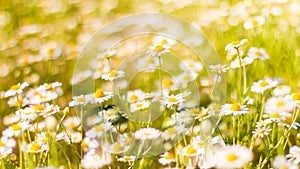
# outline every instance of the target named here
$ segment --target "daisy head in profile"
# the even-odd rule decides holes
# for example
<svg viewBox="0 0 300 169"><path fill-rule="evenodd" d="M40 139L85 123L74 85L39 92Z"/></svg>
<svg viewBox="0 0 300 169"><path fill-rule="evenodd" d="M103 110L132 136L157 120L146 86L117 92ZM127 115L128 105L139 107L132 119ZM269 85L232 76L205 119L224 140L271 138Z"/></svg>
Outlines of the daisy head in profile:
<svg viewBox="0 0 300 169"><path fill-rule="evenodd" d="M22 82L24 83L19 83L10 87L10 89L4 93L4 97L6 98L12 96L14 96L18 94L21 94L25 88L29 85L27 82Z"/></svg>
<svg viewBox="0 0 300 169"><path fill-rule="evenodd" d="M235 116L243 114L247 114L249 111L249 109L244 105L238 104L240 103L234 102L236 103L229 104L225 104L221 106L221 109L220 114L223 115L233 115Z"/></svg>
<svg viewBox="0 0 300 169"><path fill-rule="evenodd" d="M230 145L223 149L218 150L215 156L215 159L218 159L218 163L217 161L216 166L218 168L242 168L248 163L251 161L252 161L253 155L251 151L250 151L248 147L246 147L238 145Z"/></svg>
<svg viewBox="0 0 300 169"><path fill-rule="evenodd" d="M107 73L102 75L101 78L108 81L113 81L119 78L124 77L125 72L121 70L117 70L113 69L111 70Z"/></svg>
<svg viewBox="0 0 300 169"><path fill-rule="evenodd" d="M144 128L137 130L134 134L135 138L139 140L150 140L158 138L161 134L161 131L157 129L153 128Z"/></svg>
<svg viewBox="0 0 300 169"><path fill-rule="evenodd" d="M226 45L225 50L228 51L232 50L233 49L237 49L245 44L248 40L246 39L242 39L242 40L230 42L230 43Z"/></svg>
<svg viewBox="0 0 300 169"><path fill-rule="evenodd" d="M250 90L253 92L263 94L265 91L278 85L278 82L274 80L270 79L263 79L265 80L260 80L256 82L253 83Z"/></svg>
<svg viewBox="0 0 300 169"><path fill-rule="evenodd" d="M224 73L229 69L230 69L226 64L224 65L219 64L215 65L211 65L208 67L212 70L210 71L217 72L219 74Z"/></svg>

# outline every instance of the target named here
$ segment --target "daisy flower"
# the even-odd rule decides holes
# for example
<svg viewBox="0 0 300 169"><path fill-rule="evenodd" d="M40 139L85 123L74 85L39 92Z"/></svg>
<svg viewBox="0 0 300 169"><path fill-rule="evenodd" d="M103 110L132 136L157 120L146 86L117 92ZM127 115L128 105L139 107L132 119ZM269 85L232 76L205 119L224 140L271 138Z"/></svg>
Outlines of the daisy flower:
<svg viewBox="0 0 300 169"><path fill-rule="evenodd" d="M85 105L91 101L92 99L90 95L82 95L78 96L74 96L72 101L70 102L69 103L69 107L72 107L80 105Z"/></svg>
<svg viewBox="0 0 300 169"><path fill-rule="evenodd" d="M171 164L172 163L176 161L175 156L173 153L169 152L166 152L161 155L160 156L159 160L158 160L160 164L165 165Z"/></svg>
<svg viewBox="0 0 300 169"><path fill-rule="evenodd" d="M129 163L135 161L136 160L136 156L131 156L133 155L129 156L124 156L120 158L118 158L118 161L125 162Z"/></svg>
<svg viewBox="0 0 300 169"><path fill-rule="evenodd" d="M298 165L300 164L300 146L294 146L290 148L289 153L290 154L286 155L286 159L287 157L293 164Z"/></svg>
<svg viewBox="0 0 300 169"><path fill-rule="evenodd" d="M13 149L16 145L16 141L12 138L6 137L7 136L2 136L0 139L0 159L7 156L8 155L12 153Z"/></svg>
<svg viewBox="0 0 300 169"><path fill-rule="evenodd" d="M40 116L45 117L51 116L51 115L55 114L60 111L60 107L58 105L54 105L47 103L45 104L40 104L32 106L31 107L34 111L35 112Z"/></svg>
<svg viewBox="0 0 300 169"><path fill-rule="evenodd" d="M113 128L113 126L109 123L102 123L94 126L86 132L86 136L90 137L91 138L100 138L104 133Z"/></svg>
<svg viewBox="0 0 300 169"><path fill-rule="evenodd" d="M280 85L276 86L276 87L272 92L273 96L284 96L290 94L291 90L291 88L289 86L285 85Z"/></svg>
<svg viewBox="0 0 300 169"><path fill-rule="evenodd" d="M278 85L278 82L271 79L267 79L263 80L259 80L258 82L254 82L252 85L250 91L251 89L251 93L252 92L263 94L265 91Z"/></svg>
<svg viewBox="0 0 300 169"><path fill-rule="evenodd" d="M49 42L46 44L41 46L40 54L43 59L47 60L52 59L56 59L62 54L62 50L60 46L57 42Z"/></svg>
<svg viewBox="0 0 300 169"><path fill-rule="evenodd" d="M204 67L202 63L198 61L191 59L184 59L186 60L182 60L180 63L180 67L183 71L188 72L198 72L202 71Z"/></svg>
<svg viewBox="0 0 300 169"><path fill-rule="evenodd" d="M286 120L290 115L289 113L283 112L271 111L267 111L264 115L263 113L263 117L268 118L270 121L275 122L279 122L283 120Z"/></svg>
<svg viewBox="0 0 300 169"><path fill-rule="evenodd" d="M77 75L73 76L73 78L71 80L71 85L74 85L79 83L89 78L90 76L91 78L92 72L89 70L84 70L86 71L82 71L75 74Z"/></svg>
<svg viewBox="0 0 300 169"><path fill-rule="evenodd" d="M225 104L221 106L221 109L220 114L223 115L233 115L235 116L243 114L247 114L249 111L249 110L245 105L241 105L238 103L234 103L232 104Z"/></svg>
<svg viewBox="0 0 300 169"><path fill-rule="evenodd" d="M127 95L127 100L129 103L133 103L138 101L142 101L146 96L146 95L142 90L138 89L137 90L129 91Z"/></svg>
<svg viewBox="0 0 300 169"><path fill-rule="evenodd" d="M63 122L63 124L66 129L71 131L72 130L76 128L81 124L80 119L76 116L70 116L66 118Z"/></svg>
<svg viewBox="0 0 300 169"><path fill-rule="evenodd" d="M11 137L16 136L16 137L20 136L20 134L28 128L30 127L29 123L28 121L24 121L22 122L18 122L20 123L13 124L5 130L2 133L3 136Z"/></svg>
<svg viewBox="0 0 300 169"><path fill-rule="evenodd" d="M136 68L139 70L144 69L146 73L147 72L152 72L156 70L156 69L159 65L159 61L157 57L147 56L141 58L137 61Z"/></svg>
<svg viewBox="0 0 300 169"><path fill-rule="evenodd" d="M130 107L131 112L140 111L146 109L148 109L149 108L151 103L149 102L151 101L138 101L138 102L131 104Z"/></svg>
<svg viewBox="0 0 300 169"><path fill-rule="evenodd" d="M24 149L25 152L32 153L39 153L45 151L49 150L48 149L48 144L43 144L36 141L32 141L34 142L29 143Z"/></svg>
<svg viewBox="0 0 300 169"><path fill-rule="evenodd" d="M294 106L296 106L300 107L300 93L293 93L289 95L288 95L284 98L287 98L285 99L292 102Z"/></svg>
<svg viewBox="0 0 300 169"><path fill-rule="evenodd" d="M256 130L252 132L254 137L258 137L263 138L265 136L269 135L269 132L272 130L268 127L264 126L262 127L258 127L255 129Z"/></svg>
<svg viewBox="0 0 300 169"><path fill-rule="evenodd" d="M252 63L253 63L253 58L247 57L243 57L245 58L241 58L241 65L244 66L248 65ZM230 67L233 69L240 68L240 62L238 58L234 60L230 63Z"/></svg>
<svg viewBox="0 0 300 169"><path fill-rule="evenodd" d="M21 94L26 87L30 85L26 82L22 82L24 83L19 83L15 85L11 86L11 88L7 91L4 93L4 97L6 98L12 96L14 96L18 94Z"/></svg>
<svg viewBox="0 0 300 169"><path fill-rule="evenodd" d="M104 119L106 121L112 121L116 120L119 116L119 112L116 110L118 109L112 108L105 110L99 112L98 115Z"/></svg>
<svg viewBox="0 0 300 169"><path fill-rule="evenodd" d="M126 152L129 148L129 145L125 143L121 142L114 142L114 143L110 145L106 145L104 146L108 148L106 150L111 153L114 154L118 154Z"/></svg>
<svg viewBox="0 0 300 169"><path fill-rule="evenodd" d="M215 159L218 159L218 163L217 161L216 166L218 168L242 168L253 159L253 155L249 148L243 146L237 145L230 145L232 146L227 146L226 148L218 150L215 156Z"/></svg>
<svg viewBox="0 0 300 169"><path fill-rule="evenodd" d="M103 55L103 53L98 54L98 58L101 59L106 58L104 59L109 59L114 56L115 56L116 52L116 50L111 50L107 52Z"/></svg>
<svg viewBox="0 0 300 169"><path fill-rule="evenodd" d="M183 72L183 73L175 77L176 81L181 83L179 84L183 86L183 87L187 87L189 83L195 81L198 75L196 72ZM174 85L175 89L178 88L177 85Z"/></svg>
<svg viewBox="0 0 300 169"><path fill-rule="evenodd" d="M165 140L171 139L171 140L175 138L177 136L184 132L185 132L186 128L182 125L177 125L179 126L170 127L165 130L161 135L161 137Z"/></svg>
<svg viewBox="0 0 300 169"><path fill-rule="evenodd" d="M12 114L9 114L3 117L3 121L2 121L5 126L7 126L17 122L20 121L20 116L14 113L10 113Z"/></svg>
<svg viewBox="0 0 300 169"><path fill-rule="evenodd" d="M162 85L163 89L170 90L174 90L178 89L175 79L174 79L170 77L166 77L162 79ZM159 83L161 82L157 81L156 85L157 83L157 86L161 85Z"/></svg>
<svg viewBox="0 0 300 169"><path fill-rule="evenodd" d="M142 128L138 130L134 133L135 138L139 140L148 140L157 139L161 134L161 133L158 129L152 128Z"/></svg>
<svg viewBox="0 0 300 169"><path fill-rule="evenodd" d="M110 70L109 73L103 74L101 77L102 79L110 81L113 81L119 78L124 77L125 72L120 70Z"/></svg>
<svg viewBox="0 0 300 169"><path fill-rule="evenodd" d="M10 97L7 103L10 107L22 107L26 105L27 104L26 101L28 100L24 100L22 97L24 96L12 96L14 97Z"/></svg>
<svg viewBox="0 0 300 169"><path fill-rule="evenodd" d="M255 27L263 25L265 22L265 18L262 16L257 16L252 18L251 18L245 21L244 26L245 29L251 29Z"/></svg>
<svg viewBox="0 0 300 169"><path fill-rule="evenodd" d="M247 39L243 39L239 41L235 41L230 43L226 45L225 50L228 51L234 49L236 49L240 47L245 44L248 40Z"/></svg>
<svg viewBox="0 0 300 169"><path fill-rule="evenodd" d="M168 108L179 107L179 108L183 106L183 102L185 101L184 96L185 98L188 94L181 93L176 95L173 94L165 96L162 97L161 101L160 101L162 105L164 105Z"/></svg>
<svg viewBox="0 0 300 169"><path fill-rule="evenodd" d="M261 48L251 47L248 52L248 56L253 59L257 59L264 60L269 59L269 55L266 53L265 49Z"/></svg>
<svg viewBox="0 0 300 169"><path fill-rule="evenodd" d="M65 141L69 144L74 143L80 143L82 139L82 136L80 132L71 132L70 134L69 132L69 137L71 138L65 137Z"/></svg>
<svg viewBox="0 0 300 169"><path fill-rule="evenodd" d="M149 55L153 57L154 56L160 56L166 53L170 52L170 50L171 46L168 44L164 42L163 43L159 43L149 46L149 48L147 52Z"/></svg>
<svg viewBox="0 0 300 169"><path fill-rule="evenodd" d="M290 112L294 109L294 105L289 101L283 97L271 97L266 101L265 106L265 111L270 112L268 111L273 112Z"/></svg>
<svg viewBox="0 0 300 169"><path fill-rule="evenodd" d="M298 169L298 166L294 164L287 160L284 156L280 155L276 157L275 158L273 161L273 165L274 169Z"/></svg>
<svg viewBox="0 0 300 169"><path fill-rule="evenodd" d="M203 147L199 148L201 147L194 147L193 145L189 145L185 147L178 153L184 156L193 157L194 157L204 153L204 151Z"/></svg>
<svg viewBox="0 0 300 169"><path fill-rule="evenodd" d="M112 98L113 97L113 93L112 92L108 92L104 91L103 90L99 88L99 90L98 88L94 94L93 93L94 97L94 98L92 102L93 104L94 102L99 104L103 103L103 102L108 100Z"/></svg>
<svg viewBox="0 0 300 169"><path fill-rule="evenodd" d="M173 39L161 36L155 36L152 41L154 44L166 44L170 46L172 46L177 42Z"/></svg>
<svg viewBox="0 0 300 169"><path fill-rule="evenodd" d="M86 151L88 151L93 149L97 149L100 145L97 139L92 138L88 137L86 137L82 140L81 147Z"/></svg>
<svg viewBox="0 0 300 169"><path fill-rule="evenodd" d="M81 161L81 163L82 167L87 169L94 168L102 168L107 165L110 165L113 161L111 155L109 153L103 152L102 155L100 155L96 154L93 150L85 155Z"/></svg>
<svg viewBox="0 0 300 169"><path fill-rule="evenodd" d="M20 118L24 121L28 120L31 121L35 120L38 116L36 112L34 111L35 110L29 107L25 107L27 108L21 109L16 111L16 114L20 116Z"/></svg>
<svg viewBox="0 0 300 169"><path fill-rule="evenodd" d="M96 62L95 63L93 59L93 62L90 64L94 65L91 67L96 67L94 68L95 70L94 79L98 79L99 78L104 74L109 73L110 69L111 71L111 67L109 61L110 60L104 59L106 60L101 60L100 63Z"/></svg>
<svg viewBox="0 0 300 169"><path fill-rule="evenodd" d="M220 74L224 72L224 73L229 69L230 69L226 64L222 65L220 64L216 64L218 65L211 65L208 67L212 70L210 71L217 72L219 74Z"/></svg>
<svg viewBox="0 0 300 169"><path fill-rule="evenodd" d="M195 120L196 119L200 121L202 121L214 115L215 113L214 111L209 108L205 108L199 109L194 108L189 110L191 114L195 116Z"/></svg>
<svg viewBox="0 0 300 169"><path fill-rule="evenodd" d="M188 124L192 122L193 120L193 118L190 112L188 111L184 111L186 110L182 111L178 113L178 112L172 115L171 118L175 120L177 123L178 124Z"/></svg>

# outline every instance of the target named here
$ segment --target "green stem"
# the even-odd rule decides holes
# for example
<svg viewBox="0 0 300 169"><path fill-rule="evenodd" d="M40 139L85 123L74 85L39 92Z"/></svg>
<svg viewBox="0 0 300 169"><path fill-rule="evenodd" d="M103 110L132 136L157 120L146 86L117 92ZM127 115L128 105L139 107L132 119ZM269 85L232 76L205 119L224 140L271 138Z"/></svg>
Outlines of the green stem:
<svg viewBox="0 0 300 169"><path fill-rule="evenodd" d="M163 96L162 83L162 79L161 70L162 66L161 62L161 58L162 57L158 56L159 62L159 76L160 84L160 88L161 96Z"/></svg>
<svg viewBox="0 0 300 169"><path fill-rule="evenodd" d="M243 72L242 74L243 70L242 71L243 68L241 58L240 53L238 48L234 48L236 49L239 62L240 67L239 70L239 98L241 101L241 95L242 81L242 76Z"/></svg>

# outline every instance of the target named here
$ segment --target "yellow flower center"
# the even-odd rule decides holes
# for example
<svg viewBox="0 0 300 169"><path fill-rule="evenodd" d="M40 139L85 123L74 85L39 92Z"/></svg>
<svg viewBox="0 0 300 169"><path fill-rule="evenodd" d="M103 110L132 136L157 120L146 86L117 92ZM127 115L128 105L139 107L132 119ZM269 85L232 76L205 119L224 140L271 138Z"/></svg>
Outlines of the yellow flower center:
<svg viewBox="0 0 300 169"><path fill-rule="evenodd" d="M175 158L173 153L168 152L168 155L164 157L167 159L174 159Z"/></svg>
<svg viewBox="0 0 300 169"><path fill-rule="evenodd" d="M172 86L173 84L172 79L168 77L169 78L165 78L163 81L163 85L168 88Z"/></svg>
<svg viewBox="0 0 300 169"><path fill-rule="evenodd" d="M124 157L124 160L127 161L131 161L134 160L130 157Z"/></svg>
<svg viewBox="0 0 300 169"><path fill-rule="evenodd" d="M136 107L140 108L144 105L142 103L138 103L137 102Z"/></svg>
<svg viewBox="0 0 300 169"><path fill-rule="evenodd" d="M291 95L293 100L300 100L300 93L294 93Z"/></svg>
<svg viewBox="0 0 300 169"><path fill-rule="evenodd" d="M150 59L147 59L146 63L149 64L153 64L154 62L153 58L148 58Z"/></svg>
<svg viewBox="0 0 300 169"><path fill-rule="evenodd" d="M163 43L163 45L168 43L169 42L165 39L164 38L161 42L162 45Z"/></svg>
<svg viewBox="0 0 300 169"><path fill-rule="evenodd" d="M131 95L129 99L130 101L134 101L138 99L138 96L133 94L134 95Z"/></svg>
<svg viewBox="0 0 300 169"><path fill-rule="evenodd" d="M273 114L272 112L270 116L272 117L270 118L279 118L280 117L279 113L275 112Z"/></svg>
<svg viewBox="0 0 300 169"><path fill-rule="evenodd" d="M109 73L110 78L111 77L115 77L117 75L117 71L115 70L111 70Z"/></svg>
<svg viewBox="0 0 300 169"><path fill-rule="evenodd" d="M144 136L151 136L151 132L144 132Z"/></svg>
<svg viewBox="0 0 300 169"><path fill-rule="evenodd" d="M191 76L189 75L185 75L187 76L184 76L183 80L186 81L190 81L191 80Z"/></svg>
<svg viewBox="0 0 300 169"><path fill-rule="evenodd" d="M23 101L23 100L19 98L15 101L14 105L17 106L22 105Z"/></svg>
<svg viewBox="0 0 300 169"><path fill-rule="evenodd" d="M277 102L277 107L282 107L286 105L286 102L282 101L278 101L280 102Z"/></svg>
<svg viewBox="0 0 300 169"><path fill-rule="evenodd" d="M168 128L167 131L169 134L177 134L179 132L174 128Z"/></svg>
<svg viewBox="0 0 300 169"><path fill-rule="evenodd" d="M260 51L256 51L254 54L259 57L262 57L263 55Z"/></svg>
<svg viewBox="0 0 300 169"><path fill-rule="evenodd" d="M76 125L72 120L69 124L70 127L72 128L76 127Z"/></svg>
<svg viewBox="0 0 300 169"><path fill-rule="evenodd" d="M293 121L290 115L288 118L287 116L283 122L284 122L284 123L289 125L292 124Z"/></svg>
<svg viewBox="0 0 300 169"><path fill-rule="evenodd" d="M13 87L12 85L10 89L12 90L16 90L20 89L20 86L18 85L13 85Z"/></svg>
<svg viewBox="0 0 300 169"><path fill-rule="evenodd" d="M168 99L168 102L174 102L172 103L177 102L177 99L173 97L172 97Z"/></svg>
<svg viewBox="0 0 300 169"><path fill-rule="evenodd" d="M18 131L22 129L20 125L16 124L12 125L12 130L14 131Z"/></svg>
<svg viewBox="0 0 300 169"><path fill-rule="evenodd" d="M41 145L39 143L35 142L34 141L31 145L30 150L33 151L37 151L41 150Z"/></svg>
<svg viewBox="0 0 300 169"><path fill-rule="evenodd" d="M234 46L239 44L241 42L239 41L235 41L233 42L232 43L233 47Z"/></svg>
<svg viewBox="0 0 300 169"><path fill-rule="evenodd" d="M236 161L238 158L239 157L235 154L230 154L227 156L227 160L231 162Z"/></svg>
<svg viewBox="0 0 300 169"><path fill-rule="evenodd" d="M186 154L195 154L197 152L195 148L192 146L188 146L186 150Z"/></svg>
<svg viewBox="0 0 300 169"><path fill-rule="evenodd" d="M0 141L0 147L3 147L7 145L1 140Z"/></svg>
<svg viewBox="0 0 300 169"><path fill-rule="evenodd" d="M189 63L188 66L190 68L194 68L195 66L195 64L193 63Z"/></svg>
<svg viewBox="0 0 300 169"><path fill-rule="evenodd" d="M199 142L197 145L201 147L205 145L204 144L203 142Z"/></svg>
<svg viewBox="0 0 300 169"><path fill-rule="evenodd" d="M230 108L230 110L235 111L240 111L241 109L240 105L237 103L233 103Z"/></svg>
<svg viewBox="0 0 300 169"><path fill-rule="evenodd" d="M86 100L86 98L84 97L80 97L75 100L80 103L84 103Z"/></svg>
<svg viewBox="0 0 300 169"><path fill-rule="evenodd" d="M105 96L105 95L102 89L97 89L94 95L96 99L97 98L100 98Z"/></svg>
<svg viewBox="0 0 300 169"><path fill-rule="evenodd" d="M82 148L85 148L83 149L88 148L88 144L83 140L81 144Z"/></svg>
<svg viewBox="0 0 300 169"><path fill-rule="evenodd" d="M42 105L35 105L34 108L35 111L41 111L45 110L45 107Z"/></svg>
<svg viewBox="0 0 300 169"><path fill-rule="evenodd" d="M257 26L258 25L258 21L256 19L252 19L252 24L253 26Z"/></svg>
<svg viewBox="0 0 300 169"><path fill-rule="evenodd" d="M261 81L259 85L261 86L259 87L265 87L269 85L269 83L265 81Z"/></svg>
<svg viewBox="0 0 300 169"><path fill-rule="evenodd" d="M113 148L113 151L116 152L120 152L124 150L124 148L120 143L116 143Z"/></svg>
<svg viewBox="0 0 300 169"><path fill-rule="evenodd" d="M47 52L48 56L52 56L54 53L54 48L49 48Z"/></svg>
<svg viewBox="0 0 300 169"><path fill-rule="evenodd" d="M163 50L164 49L162 45L156 45L154 48L155 53L156 52L159 52Z"/></svg>
<svg viewBox="0 0 300 169"><path fill-rule="evenodd" d="M284 164L280 166L279 169L288 169L290 168L286 165Z"/></svg>
<svg viewBox="0 0 300 169"><path fill-rule="evenodd" d="M97 125L94 127L96 132L100 132L104 131L104 129L102 125Z"/></svg>

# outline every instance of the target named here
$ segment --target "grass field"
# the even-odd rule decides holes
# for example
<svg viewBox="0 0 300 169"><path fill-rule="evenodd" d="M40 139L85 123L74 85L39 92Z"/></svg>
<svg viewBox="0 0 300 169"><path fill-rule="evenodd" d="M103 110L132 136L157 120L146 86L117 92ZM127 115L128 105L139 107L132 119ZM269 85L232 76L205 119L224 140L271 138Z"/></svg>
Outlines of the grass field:
<svg viewBox="0 0 300 169"><path fill-rule="evenodd" d="M240 1L156 0L152 1L132 0L22 0L0 0L0 169L33 168L107 168L111 169L194 168L253 168L298 169L300 164L300 0L250 0ZM152 14L138 16L132 20L123 17L147 12ZM173 19L159 21L157 13ZM192 33L189 28L196 28L200 34ZM149 33L135 34L145 29ZM125 30L133 31L128 37ZM168 31L175 34L168 35Z"/></svg>

